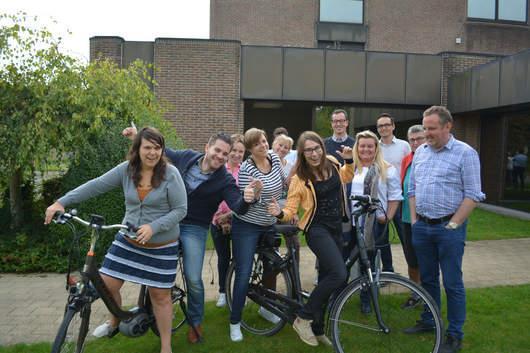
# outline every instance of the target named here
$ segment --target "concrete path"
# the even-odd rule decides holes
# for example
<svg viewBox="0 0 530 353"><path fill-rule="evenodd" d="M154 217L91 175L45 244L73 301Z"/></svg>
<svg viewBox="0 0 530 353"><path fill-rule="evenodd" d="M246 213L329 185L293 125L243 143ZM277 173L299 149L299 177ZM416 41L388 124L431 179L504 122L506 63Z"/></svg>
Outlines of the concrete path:
<svg viewBox="0 0 530 353"><path fill-rule="evenodd" d="M28 275L0 274L0 345L9 345L22 342L52 341L62 318L66 297L64 286L64 275L56 274L34 274ZM530 282L530 239L481 241L467 243L464 259L464 274L467 287L488 287L498 285L516 285ZM314 277L314 257L308 248L303 248L301 258L301 275L304 289L311 289ZM216 269L216 255L208 250L205 260L203 275L205 282L206 300L216 300L218 284L210 285L212 273L208 264L211 258L212 268ZM101 301L94 303L91 321L91 329L105 320L106 310ZM392 245L396 272L406 275L406 266L400 245ZM123 291L124 305L133 305L136 300L138 285L126 284ZM215 270L215 279L217 282L217 275Z"/></svg>

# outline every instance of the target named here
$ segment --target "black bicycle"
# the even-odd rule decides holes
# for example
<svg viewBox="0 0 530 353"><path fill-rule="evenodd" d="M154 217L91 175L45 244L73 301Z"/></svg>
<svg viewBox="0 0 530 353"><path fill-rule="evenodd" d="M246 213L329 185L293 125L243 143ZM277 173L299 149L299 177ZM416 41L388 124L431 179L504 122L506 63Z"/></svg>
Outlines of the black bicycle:
<svg viewBox="0 0 530 353"><path fill-rule="evenodd" d="M371 250L375 248L372 239L366 239L361 227L356 227L356 244L345 262L349 273L355 263L359 262L360 274L332 296L328 305L327 332L332 340L335 351L341 353L359 351L361 346L363 352L410 352L438 353L443 335L443 323L436 303L424 289L408 279L394 273L380 272L380 252ZM260 335L274 335L288 322L293 323L297 312L303 305L308 295L301 287L297 261L293 247L288 247L286 255L281 255L277 248L261 242L256 251L247 296L247 302L244 308L241 323L242 327L252 333ZM382 207L380 201L364 196L352 196L352 200L358 201L358 206L352 214L355 224L359 224L361 217L369 215ZM422 311L430 312L433 319L433 331L420 334L406 334L404 330L415 325ZM227 300L230 306L235 266L232 263L227 278ZM278 228L278 232L286 236L296 236L297 232L292 226L279 226L288 228ZM403 304L410 295L418 299L418 305L413 308L403 308ZM262 314L262 307L280 319L270 320ZM361 309L363 303L370 306L369 312ZM271 285L271 277L276 278L275 285Z"/></svg>
<svg viewBox="0 0 530 353"><path fill-rule="evenodd" d="M66 287L68 295L64 316L52 347L51 353L83 353L89 327L92 303L100 298L111 313L120 319L119 332L125 336L136 337L143 335L150 329L157 335L159 335L148 291L145 285L141 285L136 306L128 310L123 310L114 300L99 274L96 263L95 254L96 245L102 230L118 229L120 233L132 239L136 237L136 227L129 224L104 225L104 218L98 215L91 215L89 222L76 216L76 211L72 210L68 213L57 214L54 223L68 225L74 235L68 263L68 271L66 277ZM185 280L182 265L181 252L178 257L177 275L175 284L170 291L174 307L172 333L189 320L186 308L186 291ZM86 233L78 232L74 225L73 221L89 228L90 239L89 248L83 265L76 277L77 267L73 263L73 258L78 248L79 241Z"/></svg>

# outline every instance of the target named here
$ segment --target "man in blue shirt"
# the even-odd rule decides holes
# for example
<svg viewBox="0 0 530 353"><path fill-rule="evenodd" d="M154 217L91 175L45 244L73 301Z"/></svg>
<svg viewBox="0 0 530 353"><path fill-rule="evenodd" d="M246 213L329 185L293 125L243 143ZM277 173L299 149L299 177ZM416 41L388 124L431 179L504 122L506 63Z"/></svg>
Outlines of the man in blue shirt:
<svg viewBox="0 0 530 353"><path fill-rule="evenodd" d="M447 319L449 323L446 332L446 338L439 352L450 353L460 351L463 334L462 328L466 317L466 295L462 275L462 262L465 244L467 219L478 202L483 201L485 197L481 190L480 163L477 152L467 144L455 139L450 132L453 122L451 114L445 107L434 106L427 109L423 115L423 125L427 142L417 148L411 167L409 189L408 193L411 217L413 243L418 259L422 286L429 292L440 308L441 298L439 280L439 268L442 272L444 286L447 298ZM413 327L405 330L406 334L432 330L432 318L429 312L424 312L420 321Z"/></svg>

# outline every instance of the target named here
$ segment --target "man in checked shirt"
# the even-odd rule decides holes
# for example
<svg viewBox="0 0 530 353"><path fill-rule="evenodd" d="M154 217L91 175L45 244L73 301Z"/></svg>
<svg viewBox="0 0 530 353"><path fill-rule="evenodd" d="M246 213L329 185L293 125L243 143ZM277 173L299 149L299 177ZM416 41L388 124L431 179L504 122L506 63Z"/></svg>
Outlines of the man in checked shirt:
<svg viewBox="0 0 530 353"><path fill-rule="evenodd" d="M447 319L449 323L446 332L445 340L441 348L440 353L450 353L460 351L463 334L462 328L466 317L466 295L462 275L462 262L465 244L467 219L477 203L485 199L485 194L481 191L480 164L477 152L467 144L454 138L450 132L453 122L451 114L444 106L432 106L423 113L423 125L427 142L417 148L411 168L410 183L408 194L410 205L413 244L418 258L422 285L441 307L441 299L439 277L439 268L442 272L444 286L447 298ZM406 333L426 332L432 330L432 318L428 312L424 312L415 326L405 330Z"/></svg>

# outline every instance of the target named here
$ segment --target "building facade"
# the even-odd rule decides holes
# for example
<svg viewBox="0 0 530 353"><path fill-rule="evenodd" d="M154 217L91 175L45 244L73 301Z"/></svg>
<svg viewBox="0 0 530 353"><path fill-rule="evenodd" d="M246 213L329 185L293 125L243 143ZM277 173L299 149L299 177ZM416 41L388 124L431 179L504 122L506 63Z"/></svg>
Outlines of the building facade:
<svg viewBox="0 0 530 353"><path fill-rule="evenodd" d="M421 112L433 103L446 105L455 112L455 134L475 147L480 153L484 169L483 179L489 202L497 203L510 194L506 168L507 155L514 149L528 150L530 135L519 136L529 125L530 93L511 101L498 99L491 104L465 104L459 101L463 95L487 100L496 93L530 87L524 64L528 58L524 51L530 47L529 0L407 0L397 1L369 0L210 0L210 40L158 38L151 42L131 42L118 37L93 37L90 41L92 61L101 56L109 58L124 66L136 58L152 63L158 68L152 73L158 84L153 90L167 108L166 118L172 122L187 146L201 149L209 135L214 131L240 132L253 125L269 131L278 126L285 126L295 138L302 131L314 128L318 108L322 106L347 107L353 113L351 126L356 129L373 128L375 115L384 111L392 112L398 122L398 132L402 137L408 126L421 120ZM512 72L519 81L505 84L503 89L490 88L501 83L501 75L514 60ZM509 136L514 128L519 134L516 142Z"/></svg>

